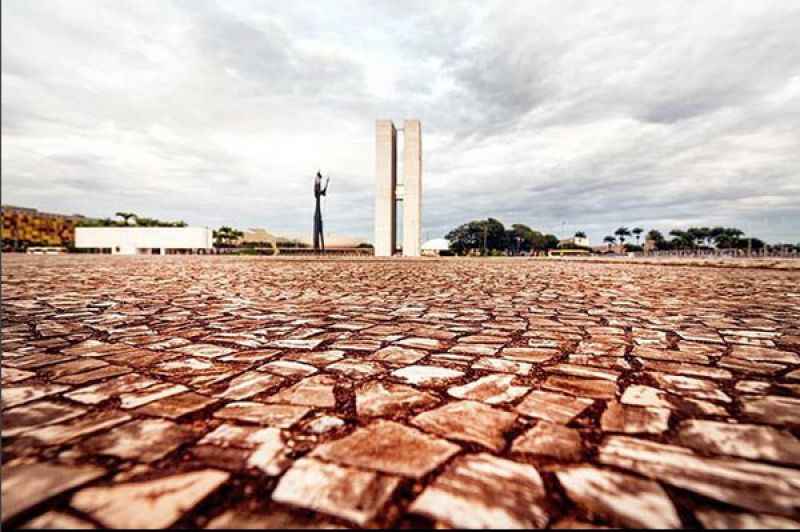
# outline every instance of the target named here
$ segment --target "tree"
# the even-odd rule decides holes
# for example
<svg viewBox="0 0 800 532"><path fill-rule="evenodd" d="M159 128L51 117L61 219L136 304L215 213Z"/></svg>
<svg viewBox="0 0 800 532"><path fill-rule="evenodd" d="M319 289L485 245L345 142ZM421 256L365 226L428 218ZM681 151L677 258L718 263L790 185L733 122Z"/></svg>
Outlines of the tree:
<svg viewBox="0 0 800 532"><path fill-rule="evenodd" d="M127 212L117 212L116 211L115 216L122 218L123 218L123 225L130 225L130 219L132 218L138 221L138 217L136 214Z"/></svg>
<svg viewBox="0 0 800 532"><path fill-rule="evenodd" d="M670 248L670 244L666 240L662 233L660 231L653 229L648 232L645 237L646 241L649 240L653 242L657 250L665 250Z"/></svg>
<svg viewBox="0 0 800 532"><path fill-rule="evenodd" d="M631 234L630 230L626 227L625 228L624 226L617 229L614 234L619 238L620 244L624 244L625 240L625 238L631 235Z"/></svg>
<svg viewBox="0 0 800 532"><path fill-rule="evenodd" d="M541 251L557 248L558 239L553 235L546 235L523 224L513 224L512 227L515 237L521 237L523 240L521 244L521 250L526 251L536 250Z"/></svg>
<svg viewBox="0 0 800 532"><path fill-rule="evenodd" d="M575 239L576 238L586 238L586 234L582 231L579 231L574 234Z"/></svg>
<svg viewBox="0 0 800 532"><path fill-rule="evenodd" d="M616 239L614 236L608 235L604 237L604 242L608 244L608 249L611 250L611 246L615 243L616 243Z"/></svg>
<svg viewBox="0 0 800 532"><path fill-rule="evenodd" d="M635 235L637 244L637 247L639 244L640 236L643 232L644 230L643 229L639 227L635 227L631 232Z"/></svg>
<svg viewBox="0 0 800 532"><path fill-rule="evenodd" d="M560 241L556 235L550 234L545 234L543 240L543 250L558 249Z"/></svg>
<svg viewBox="0 0 800 532"><path fill-rule="evenodd" d="M710 229L706 227L702 228L694 227L689 227L685 233L693 242L695 246L700 247L703 243L709 237L710 233Z"/></svg>
<svg viewBox="0 0 800 532"><path fill-rule="evenodd" d="M671 242L672 246L679 249L694 248L695 246L695 240L693 236L687 231L676 229L672 229L669 233L673 238Z"/></svg>
<svg viewBox="0 0 800 532"><path fill-rule="evenodd" d="M716 235L714 238L715 244L718 249L735 248L739 248L744 232L739 229L730 227L731 228L715 228L714 230Z"/></svg>
<svg viewBox="0 0 800 532"><path fill-rule="evenodd" d="M470 250L481 249L483 254L487 254L491 250L504 250L508 248L507 234L502 223L497 220L489 217L487 220L477 220L471 221L456 228L451 231L444 237L450 241L450 249L461 256Z"/></svg>
<svg viewBox="0 0 800 532"><path fill-rule="evenodd" d="M227 226L222 226L217 230L213 231L213 239L214 237L216 247L231 247L234 241L242 237L243 236L243 232Z"/></svg>

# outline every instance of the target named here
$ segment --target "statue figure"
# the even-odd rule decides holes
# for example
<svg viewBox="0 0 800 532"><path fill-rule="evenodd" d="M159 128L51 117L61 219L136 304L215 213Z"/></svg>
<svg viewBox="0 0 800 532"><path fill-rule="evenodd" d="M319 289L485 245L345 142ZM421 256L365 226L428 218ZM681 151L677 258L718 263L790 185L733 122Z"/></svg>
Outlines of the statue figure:
<svg viewBox="0 0 800 532"><path fill-rule="evenodd" d="M321 250L324 252L325 247L324 245L323 226L320 199L321 195L325 197L330 179L331 178L327 178L324 188L322 186L322 177L320 172L318 170L314 182L314 193L316 201L316 205L314 219L314 230L313 243L315 252Z"/></svg>

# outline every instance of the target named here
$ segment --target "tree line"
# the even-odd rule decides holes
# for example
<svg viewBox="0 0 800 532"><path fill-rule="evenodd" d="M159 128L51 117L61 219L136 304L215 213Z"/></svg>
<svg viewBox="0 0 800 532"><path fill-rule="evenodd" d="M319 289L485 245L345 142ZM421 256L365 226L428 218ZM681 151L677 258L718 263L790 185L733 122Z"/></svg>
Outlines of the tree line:
<svg viewBox="0 0 800 532"><path fill-rule="evenodd" d="M117 220L108 217L100 219L87 218L80 221L76 226L79 227L126 227L130 226L137 227L187 227L187 223L183 221L166 221L142 216L129 212L118 212L114 215L121 219Z"/></svg>
<svg viewBox="0 0 800 532"><path fill-rule="evenodd" d="M552 234L546 234L532 229L528 226L523 224L512 224L508 230L500 221L493 218L489 218L485 220L474 220L461 225L450 231L445 237L450 243L450 248L453 253L463 255L473 252L479 252L483 255L495 255L507 252L518 252L545 251L559 247L559 238Z"/></svg>
<svg viewBox="0 0 800 532"><path fill-rule="evenodd" d="M674 229L669 232L670 239L666 238L661 232L655 229L650 230L645 236L646 241L652 241L656 250L719 249L761 249L766 246L765 242L757 238L745 236L744 231L734 227L719 227L690 227L686 230ZM618 242L628 251L636 251L641 250L639 243L643 229L638 227L631 230L624 226L615 230L613 235L607 235L604 240L610 247ZM626 245L626 238L636 237L636 246Z"/></svg>

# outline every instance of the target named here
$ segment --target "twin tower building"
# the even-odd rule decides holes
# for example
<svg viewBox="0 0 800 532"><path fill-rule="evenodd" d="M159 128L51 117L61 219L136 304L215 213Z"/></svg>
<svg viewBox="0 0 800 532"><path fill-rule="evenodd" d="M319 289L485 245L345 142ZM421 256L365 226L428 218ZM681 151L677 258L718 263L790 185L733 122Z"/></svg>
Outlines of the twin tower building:
<svg viewBox="0 0 800 532"><path fill-rule="evenodd" d="M376 184L375 207L375 233L374 248L375 256L392 256L397 249L397 201L403 201L403 211L402 252L404 256L420 256L421 240L422 157L421 125L419 120L405 120L402 130L397 128L391 120L376 120ZM397 136L399 131L403 133L403 183L397 183Z"/></svg>

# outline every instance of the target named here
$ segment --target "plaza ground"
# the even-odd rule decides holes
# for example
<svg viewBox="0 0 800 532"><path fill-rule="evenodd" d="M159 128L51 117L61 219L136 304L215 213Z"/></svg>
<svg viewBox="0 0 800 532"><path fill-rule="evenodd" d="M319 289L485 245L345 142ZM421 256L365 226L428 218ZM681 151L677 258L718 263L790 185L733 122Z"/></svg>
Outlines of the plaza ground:
<svg viewBox="0 0 800 532"><path fill-rule="evenodd" d="M414 527L800 527L800 270L518 259L376 260L283 260L252 257L3 256L2 416L3 426L2 512L7 527Z"/></svg>

